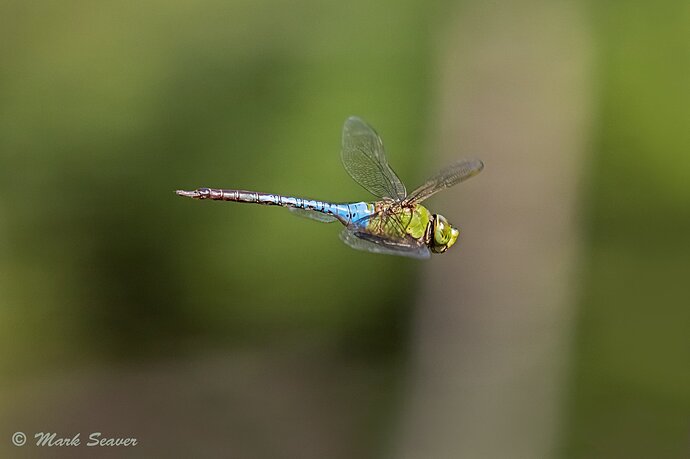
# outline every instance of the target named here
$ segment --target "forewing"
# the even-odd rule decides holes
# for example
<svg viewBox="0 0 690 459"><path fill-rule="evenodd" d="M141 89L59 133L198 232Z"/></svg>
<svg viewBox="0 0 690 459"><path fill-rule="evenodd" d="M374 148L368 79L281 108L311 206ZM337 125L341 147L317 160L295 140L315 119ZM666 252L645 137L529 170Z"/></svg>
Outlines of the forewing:
<svg viewBox="0 0 690 459"><path fill-rule="evenodd" d="M444 168L422 185L409 194L405 200L408 203L418 203L428 198L434 194L442 190L453 186L481 172L484 166L483 162L477 159L463 159Z"/></svg>
<svg viewBox="0 0 690 459"><path fill-rule="evenodd" d="M321 212L296 208L287 208L291 213L298 216L309 219L324 223L330 223L336 221L336 218L330 215L325 214Z"/></svg>
<svg viewBox="0 0 690 459"><path fill-rule="evenodd" d="M427 246L412 238L394 239L385 238L361 231L354 227L347 227L341 232L340 237L343 242L354 249L376 253L408 257L418 259L426 259L430 258L431 254Z"/></svg>
<svg viewBox="0 0 690 459"><path fill-rule="evenodd" d="M407 196L405 187L399 178L388 164L381 139L371 126L358 117L351 117L346 120L343 128L342 141L342 161L345 168L352 178L371 193L380 198L389 198L397 200L402 200Z"/></svg>

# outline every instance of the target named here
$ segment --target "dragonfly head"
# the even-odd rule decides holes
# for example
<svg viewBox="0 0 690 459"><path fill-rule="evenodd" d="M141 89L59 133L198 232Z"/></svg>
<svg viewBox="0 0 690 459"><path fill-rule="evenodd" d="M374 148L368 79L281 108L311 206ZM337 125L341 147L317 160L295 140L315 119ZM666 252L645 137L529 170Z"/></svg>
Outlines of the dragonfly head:
<svg viewBox="0 0 690 459"><path fill-rule="evenodd" d="M459 235L459 229L451 225L446 218L438 214L434 214L432 217L432 237L430 243L430 249L435 253L443 253L453 246L457 240Z"/></svg>

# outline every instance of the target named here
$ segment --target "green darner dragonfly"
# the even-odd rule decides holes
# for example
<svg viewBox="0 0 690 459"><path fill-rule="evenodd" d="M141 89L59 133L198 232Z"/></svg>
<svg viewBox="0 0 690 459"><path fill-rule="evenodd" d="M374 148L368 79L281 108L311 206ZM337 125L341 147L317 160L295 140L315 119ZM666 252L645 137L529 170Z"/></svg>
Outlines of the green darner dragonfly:
<svg viewBox="0 0 690 459"><path fill-rule="evenodd" d="M334 203L244 190L200 188L193 191L176 190L177 195L198 199L206 199L282 206L297 214L317 221L326 223L338 221L345 226L340 238L352 248L370 252L403 256L421 259L429 258L432 253L444 253L457 242L459 230L448 222L446 218L438 214L433 214L420 203L437 192L461 182L479 173L483 168L483 163L476 159L463 159L445 168L412 192L408 194L404 185L387 162L382 141L374 129L358 117L349 117L344 124L342 138L342 161L345 168L353 179L380 200L372 202Z"/></svg>

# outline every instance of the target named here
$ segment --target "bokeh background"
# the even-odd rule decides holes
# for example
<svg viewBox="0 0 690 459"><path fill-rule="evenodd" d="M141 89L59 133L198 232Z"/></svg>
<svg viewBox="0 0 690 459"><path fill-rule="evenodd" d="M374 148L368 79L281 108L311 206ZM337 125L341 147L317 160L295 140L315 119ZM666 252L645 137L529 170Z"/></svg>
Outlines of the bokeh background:
<svg viewBox="0 0 690 459"><path fill-rule="evenodd" d="M4 0L0 5L0 456L5 457L469 458L686 458L690 453L690 9L684 1L610 2L520 0L516 2L247 0L111 2ZM172 190L202 186L252 189L342 202L369 199L342 169L339 156L341 122L354 113L367 119L382 135L392 164L411 189L442 164L460 156L482 157L487 167L479 177L429 200L429 206L462 227L461 243L450 253L422 262L355 252L338 241L338 228L295 218L282 209L177 199ZM9 439L15 431L56 433L139 438L137 448L119 449L14 447Z"/></svg>

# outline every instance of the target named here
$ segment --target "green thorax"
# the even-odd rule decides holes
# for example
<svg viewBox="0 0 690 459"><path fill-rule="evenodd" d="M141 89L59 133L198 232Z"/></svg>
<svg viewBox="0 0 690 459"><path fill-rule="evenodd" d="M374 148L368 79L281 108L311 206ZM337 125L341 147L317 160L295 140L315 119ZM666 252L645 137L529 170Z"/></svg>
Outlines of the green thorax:
<svg viewBox="0 0 690 459"><path fill-rule="evenodd" d="M422 205L417 204L410 207L402 207L384 216L378 217L373 217L369 222L367 226L372 233L393 238L404 236L405 235L400 233L404 230L406 234L420 241L424 239L427 233L427 228L431 220L431 213Z"/></svg>

